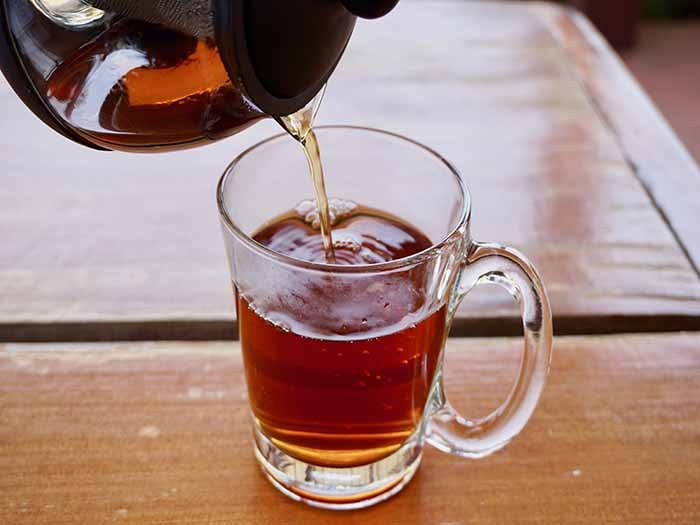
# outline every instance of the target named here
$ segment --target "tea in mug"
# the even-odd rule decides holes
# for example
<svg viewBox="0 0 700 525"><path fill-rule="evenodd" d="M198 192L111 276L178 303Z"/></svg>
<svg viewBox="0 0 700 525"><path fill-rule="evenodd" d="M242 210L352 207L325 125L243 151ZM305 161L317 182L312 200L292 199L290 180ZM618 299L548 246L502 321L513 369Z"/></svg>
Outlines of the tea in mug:
<svg viewBox="0 0 700 525"><path fill-rule="evenodd" d="M310 282L308 275L259 301L237 291L238 320L250 402L255 419L264 434L278 447L295 458L320 466L345 467L368 464L394 453L418 429L433 380L446 329L446 307L426 312L424 278L410 269L347 280L324 274ZM347 201L330 200L334 259L339 266L388 262L418 253L432 246L430 239L408 223L392 215ZM315 201L307 201L260 228L252 238L277 253L308 261L327 262Z"/></svg>

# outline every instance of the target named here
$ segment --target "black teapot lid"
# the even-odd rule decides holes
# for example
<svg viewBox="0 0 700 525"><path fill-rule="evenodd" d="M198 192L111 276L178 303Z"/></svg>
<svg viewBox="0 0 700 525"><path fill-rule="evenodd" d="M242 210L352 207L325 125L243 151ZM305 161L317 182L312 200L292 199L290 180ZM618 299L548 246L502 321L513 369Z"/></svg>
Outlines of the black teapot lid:
<svg viewBox="0 0 700 525"><path fill-rule="evenodd" d="M251 99L264 112L273 116L286 116L305 106L322 88L337 65L348 42L355 24L356 15L368 18L374 18L387 14L399 0L214 0L214 23L216 39L220 54L232 78L240 76Z"/></svg>

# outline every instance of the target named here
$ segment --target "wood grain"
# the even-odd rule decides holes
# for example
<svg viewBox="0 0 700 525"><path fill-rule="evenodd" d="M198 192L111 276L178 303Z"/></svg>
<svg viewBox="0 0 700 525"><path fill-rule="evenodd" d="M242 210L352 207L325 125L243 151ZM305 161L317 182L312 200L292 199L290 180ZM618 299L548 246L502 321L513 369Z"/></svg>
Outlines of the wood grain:
<svg viewBox="0 0 700 525"><path fill-rule="evenodd" d="M258 524L333 523L432 524L507 523L656 523L692 524L700 519L700 335L674 335L559 338L548 387L530 425L506 450L482 461L463 460L432 451L427 453L418 475L399 497L371 509L345 514L314 510L288 500L269 485L254 463L239 348L235 342L184 343L1 345L0 354L0 523L24 524L105 523L233 523ZM450 340L446 389L457 407L472 414L486 413L506 391L516 367L518 340Z"/></svg>
<svg viewBox="0 0 700 525"><path fill-rule="evenodd" d="M628 131L623 120L613 129L602 114L595 96L612 102L624 98L617 69L596 69L598 93L584 86L586 61L575 54L591 52L586 46L571 48L552 30L552 16L563 24L570 13L551 6L489 2L402 2L386 20L361 23L328 90L319 122L368 125L400 132L433 146L459 167L474 196L473 231L477 239L507 242L526 252L540 269L551 295L556 325L563 333L609 332L661 328L700 328L700 280L661 214L675 218L673 226L691 233L697 228L690 212L676 216L674 191L665 194L660 214L629 166L652 151L673 166L683 163L685 153L673 143L653 138L669 131L636 95L626 102L625 115L640 104L639 115ZM4 84L0 88L4 119L0 123L0 240L0 340L13 341L234 337L233 308L214 198L216 179L229 160L246 146L278 130L268 121L230 140L198 150L147 156L92 152L67 142L34 120ZM506 294L477 291L465 301L456 325L457 333L475 335L515 333L518 329L517 313ZM644 128L636 149L622 149L621 138ZM680 185L675 189L680 207L694 194ZM598 55L611 52L598 46ZM650 170L650 178L664 170Z"/></svg>

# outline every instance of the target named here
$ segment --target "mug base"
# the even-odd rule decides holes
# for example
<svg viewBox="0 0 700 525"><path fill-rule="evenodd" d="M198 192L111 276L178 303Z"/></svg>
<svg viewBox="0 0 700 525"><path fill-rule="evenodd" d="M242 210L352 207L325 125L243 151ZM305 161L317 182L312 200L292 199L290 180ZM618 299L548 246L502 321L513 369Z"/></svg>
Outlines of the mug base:
<svg viewBox="0 0 700 525"><path fill-rule="evenodd" d="M254 425L255 455L265 474L274 486L284 494L293 499L315 507L334 510L348 510L359 509L371 506L387 499L401 491L410 481L418 469L422 456L422 440L418 432L412 435L401 448L389 456L371 464L344 468L321 467L295 459L280 449L265 436L257 425Z"/></svg>

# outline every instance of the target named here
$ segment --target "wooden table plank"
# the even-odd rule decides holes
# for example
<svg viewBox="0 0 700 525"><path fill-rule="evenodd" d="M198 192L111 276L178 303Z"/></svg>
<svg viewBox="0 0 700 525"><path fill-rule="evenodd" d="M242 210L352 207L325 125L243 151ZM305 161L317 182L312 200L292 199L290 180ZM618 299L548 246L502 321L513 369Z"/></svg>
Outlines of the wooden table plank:
<svg viewBox="0 0 700 525"><path fill-rule="evenodd" d="M617 137L631 167L664 215L691 261L696 271L700 271L700 237L698 230L700 219L700 169L666 121L617 56L584 16L576 13L552 10L545 6L542 15L553 35L566 51L573 64L573 70L584 86L603 119Z"/></svg>
<svg viewBox="0 0 700 525"><path fill-rule="evenodd" d="M504 451L482 461L461 460L433 451L427 453L418 475L400 496L375 508L348 514L335 514L298 505L275 491L258 471L252 455L250 429L238 346L234 342L36 345L8 344L0 346L0 523L24 524L101 523L244 523L248 524L333 523L432 524L505 523L698 523L700 512L700 335L676 335L559 338L548 387L528 429ZM506 390L516 364L518 341L507 339L449 340L447 387L455 405L474 414L486 412Z"/></svg>
<svg viewBox="0 0 700 525"><path fill-rule="evenodd" d="M551 294L556 326L564 333L579 333L700 327L700 279L632 170L615 130L608 125L581 81L571 54L551 30L546 14L568 17L559 8L491 2L404 2L384 21L361 23L331 84L320 117L321 124L342 122L388 128L430 144L459 166L474 195L474 234L478 239L507 241L526 252L541 270ZM3 185L0 200L0 341L234 337L233 311L213 191L219 172L237 152L262 137L278 131L270 121L220 144L186 152L147 156L99 153L70 144L35 121L3 83L0 94L4 117L0 123L0 153ZM507 295L476 293L466 301L456 325L459 334L513 333L519 324ZM666 143L649 145L668 158L683 154ZM650 117L643 125L653 129L661 124Z"/></svg>

